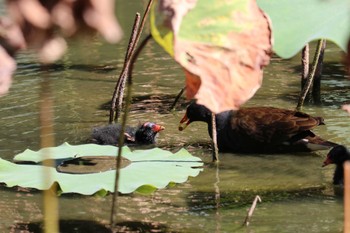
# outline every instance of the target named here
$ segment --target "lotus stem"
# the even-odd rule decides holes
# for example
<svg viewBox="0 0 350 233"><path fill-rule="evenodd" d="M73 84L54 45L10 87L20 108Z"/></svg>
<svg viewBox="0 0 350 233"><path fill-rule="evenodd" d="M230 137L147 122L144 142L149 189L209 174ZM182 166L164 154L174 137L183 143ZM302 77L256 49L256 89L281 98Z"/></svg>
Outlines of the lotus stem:
<svg viewBox="0 0 350 233"><path fill-rule="evenodd" d="M350 233L350 162L345 162L344 165L344 206L344 233Z"/></svg>
<svg viewBox="0 0 350 233"><path fill-rule="evenodd" d="M212 141L213 147L212 156L213 162L219 162L219 157L217 141L217 137L216 124L216 120L215 113L212 113Z"/></svg>
<svg viewBox="0 0 350 233"><path fill-rule="evenodd" d="M135 39L129 41L133 41L134 44L130 45L130 53L122 71L122 74L125 73L127 82L126 102L123 117L121 130L120 135L123 135L119 138L118 147L119 147L118 154L116 160L116 174L115 181L114 194L112 200L112 208L111 212L110 223L113 230L116 227L117 221L117 210L118 206L117 205L120 170L122 157L122 147L124 143L124 134L126 126L126 122L128 117L130 105L131 105L132 87L132 79L133 63L135 62L140 51L136 52L135 51L136 46L140 38L143 29L145 24L146 19L150 11L153 0L150 0L148 4L143 17L139 25L133 25L138 28L132 31L137 31ZM136 17L140 17L140 13L136 13ZM129 53L129 51L126 52Z"/></svg>
<svg viewBox="0 0 350 233"><path fill-rule="evenodd" d="M254 200L252 204L252 205L248 211L247 215L243 224L243 225L248 226L249 226L250 222L250 220L253 214L256 207L258 201L261 202L261 200L260 196L257 195Z"/></svg>
<svg viewBox="0 0 350 233"><path fill-rule="evenodd" d="M301 83L301 88L303 89L307 80L307 79L309 72L309 43L307 43L303 49L302 51L302 55L301 62L302 66Z"/></svg>
<svg viewBox="0 0 350 233"><path fill-rule="evenodd" d="M43 75L43 79L41 83L40 97L41 101L40 106L40 128L41 148L53 147L55 143L54 135L53 122L53 103L51 90L50 85L50 79L47 71L42 64ZM43 201L44 227L43 231L46 233L59 233L59 221L57 193L57 185L58 184L54 183L48 190L44 190ZM49 159L50 153L43 155L47 157L43 161L45 167L53 167L53 161ZM44 178L44 182L52 182L51 176L50 172L46 173L47 169L44 169L45 174L42 174Z"/></svg>
<svg viewBox="0 0 350 233"><path fill-rule="evenodd" d="M318 64L320 61L323 45L325 43L325 39L322 39L318 41L318 42L316 50L311 71L308 75L307 80L304 87L303 88L300 95L296 109L296 110L300 110L302 107L304 103L306 97L312 86Z"/></svg>
<svg viewBox="0 0 350 233"><path fill-rule="evenodd" d="M174 110L176 105L178 101L182 95L186 88L186 86L182 88L176 97L174 101L169 110L170 111Z"/></svg>
<svg viewBox="0 0 350 233"><path fill-rule="evenodd" d="M124 61L122 72L121 72L114 90L110 111L109 121L110 125L112 123L119 118L121 107L122 109L122 103L126 80L129 67L127 65L128 60L131 56L131 52L135 43L138 30L140 23L140 15L141 14L137 13L134 22L132 32L130 37L126 55Z"/></svg>

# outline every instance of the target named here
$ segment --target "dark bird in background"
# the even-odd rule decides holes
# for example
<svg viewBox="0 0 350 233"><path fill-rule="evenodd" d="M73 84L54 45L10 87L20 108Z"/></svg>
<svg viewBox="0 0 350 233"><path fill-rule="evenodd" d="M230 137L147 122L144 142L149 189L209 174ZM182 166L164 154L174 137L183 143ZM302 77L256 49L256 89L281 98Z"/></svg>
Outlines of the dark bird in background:
<svg viewBox="0 0 350 233"><path fill-rule="evenodd" d="M143 124L136 127L127 126L124 135L125 135L125 139L124 143L128 145L144 145L155 144L157 136L159 132L165 129L164 127L155 123L151 122L147 122ZM92 132L92 137L91 142L102 145L118 145L118 141L120 136L121 130L121 125L111 124L110 125L94 128Z"/></svg>
<svg viewBox="0 0 350 233"><path fill-rule="evenodd" d="M219 151L224 152L261 153L310 151L317 150L328 149L339 144L324 140L316 135L311 131L314 127L325 124L322 117L314 117L302 112L270 107L252 107L250 108L244 108L234 111L226 111L216 115L217 140ZM193 102L188 107L184 116L180 122L179 129L181 131L185 129L189 124L195 121L200 121L208 123L208 131L211 138L212 135L211 111L204 106Z"/></svg>
<svg viewBox="0 0 350 233"><path fill-rule="evenodd" d="M323 163L322 167L324 167L330 164L335 164L336 166L335 171L333 177L333 184L336 185L343 184L344 182L344 170L343 166L344 162L349 161L350 159L350 153L347 149L347 148L341 145L338 145L331 149L328 154L325 161Z"/></svg>

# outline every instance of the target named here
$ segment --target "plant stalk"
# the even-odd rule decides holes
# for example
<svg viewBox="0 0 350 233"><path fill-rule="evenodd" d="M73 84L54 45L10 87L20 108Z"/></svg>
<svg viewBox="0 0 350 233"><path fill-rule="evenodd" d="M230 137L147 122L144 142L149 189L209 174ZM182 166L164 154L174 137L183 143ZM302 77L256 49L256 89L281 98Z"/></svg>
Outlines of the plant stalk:
<svg viewBox="0 0 350 233"><path fill-rule="evenodd" d="M116 120L118 119L120 115L120 111L122 107L123 94L124 92L126 80L126 76L128 72L129 67L127 67L127 63L128 61L131 57L131 52L135 43L138 30L140 23L140 15L138 12L135 17L135 18L131 35L128 46L126 55L125 57L122 71L119 77L113 93L112 101L110 110L109 123L110 124L111 124Z"/></svg>
<svg viewBox="0 0 350 233"><path fill-rule="evenodd" d="M53 118L53 100L50 85L50 80L47 69L42 65L43 78L41 83L40 98L40 123L41 127L40 128L41 148L53 147L55 143L53 124L54 126ZM44 233L59 233L59 217L58 210L57 189L57 184L53 182L53 185L47 190L43 190L43 195ZM51 155L48 151L48 154L44 154L45 158L43 161L44 168L49 168L54 167L53 161L49 159ZM50 169L44 169L44 174L42 174L44 178L44 182L49 183L53 180L51 176Z"/></svg>
<svg viewBox="0 0 350 233"><path fill-rule="evenodd" d="M169 111L173 111L174 110L176 105L178 101L181 97L186 88L186 86L182 88L176 97L174 101L169 110Z"/></svg>
<svg viewBox="0 0 350 233"><path fill-rule="evenodd" d="M135 49L140 37L145 24L146 18L148 16L153 0L150 0L146 9L140 25L137 30L137 34L134 41L134 45L131 45L130 56L129 56L122 72L126 74L127 84L126 103L124 111L122 124L121 131L121 137L119 137L118 148L119 146L118 154L116 160L116 173L115 182L114 193L112 201L112 207L110 221L112 229L116 228L117 220L117 202L120 172L121 163L122 155L122 147L124 143L124 136L126 125L127 117L128 119L129 110L131 103L132 82L132 78L133 64L136 60L139 53L135 53Z"/></svg>
<svg viewBox="0 0 350 233"><path fill-rule="evenodd" d="M345 162L344 165L344 233L350 233L350 162Z"/></svg>
<svg viewBox="0 0 350 233"><path fill-rule="evenodd" d="M212 142L213 146L212 157L213 162L219 162L219 155L218 150L217 139L216 122L216 118L215 113L211 113L212 117Z"/></svg>
<svg viewBox="0 0 350 233"><path fill-rule="evenodd" d="M308 76L304 87L300 95L296 109L296 110L300 110L302 107L304 103L306 97L312 86L315 75L316 70L321 56L322 44L324 43L325 39L320 39L322 40L319 40L317 45L316 52L313 62L311 71Z"/></svg>
<svg viewBox="0 0 350 233"><path fill-rule="evenodd" d="M257 195L254 200L252 204L252 205L248 211L247 215L243 224L243 225L248 226L249 226L250 222L250 220L253 214L256 207L258 201L261 202L261 200L260 196Z"/></svg>
<svg viewBox="0 0 350 233"><path fill-rule="evenodd" d="M303 49L302 52L302 56L301 61L302 67L301 84L301 89L303 89L307 80L307 79L309 72L309 43L307 43Z"/></svg>

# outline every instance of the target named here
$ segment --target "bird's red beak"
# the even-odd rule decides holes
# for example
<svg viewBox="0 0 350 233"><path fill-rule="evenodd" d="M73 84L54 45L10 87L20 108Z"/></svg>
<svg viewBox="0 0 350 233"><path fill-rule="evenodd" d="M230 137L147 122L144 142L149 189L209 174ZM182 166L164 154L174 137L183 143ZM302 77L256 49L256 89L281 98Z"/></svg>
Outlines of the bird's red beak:
<svg viewBox="0 0 350 233"><path fill-rule="evenodd" d="M179 124L178 130L181 131L183 131L191 122L189 118L188 118L186 114L185 114L181 120Z"/></svg>
<svg viewBox="0 0 350 233"><path fill-rule="evenodd" d="M322 167L324 167L328 165L333 163L333 161L327 156L326 160L324 161Z"/></svg>
<svg viewBox="0 0 350 233"><path fill-rule="evenodd" d="M157 124L155 124L152 128L153 131L155 132L159 132L165 129L165 127Z"/></svg>

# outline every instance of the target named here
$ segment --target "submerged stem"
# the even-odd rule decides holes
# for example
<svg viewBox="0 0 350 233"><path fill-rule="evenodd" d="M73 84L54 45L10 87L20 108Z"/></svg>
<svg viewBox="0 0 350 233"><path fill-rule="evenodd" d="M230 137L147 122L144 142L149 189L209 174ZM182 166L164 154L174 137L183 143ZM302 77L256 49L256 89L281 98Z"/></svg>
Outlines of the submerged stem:
<svg viewBox="0 0 350 233"><path fill-rule="evenodd" d="M257 195L254 200L252 204L252 205L248 211L247 215L243 224L243 225L248 226L250 224L250 220L256 207L258 201L261 202L261 200L260 196Z"/></svg>

